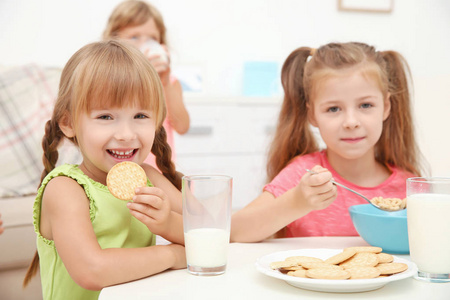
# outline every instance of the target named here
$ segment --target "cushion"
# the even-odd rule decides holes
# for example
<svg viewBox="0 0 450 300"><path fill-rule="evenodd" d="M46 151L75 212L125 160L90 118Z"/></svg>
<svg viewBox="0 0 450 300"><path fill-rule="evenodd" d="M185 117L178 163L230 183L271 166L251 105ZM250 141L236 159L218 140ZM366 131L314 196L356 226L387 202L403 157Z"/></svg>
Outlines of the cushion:
<svg viewBox="0 0 450 300"><path fill-rule="evenodd" d="M4 232L0 237L0 271L7 269L28 266L36 250L36 235L34 231L32 215L35 195L31 195L31 196L0 199L0 210L2 221L3 219Z"/></svg>
<svg viewBox="0 0 450 300"><path fill-rule="evenodd" d="M14 197L28 195L36 193L43 167L41 142L46 121L51 118L53 103L56 98L61 71L57 69L44 68L34 64L29 64L0 70L0 182L0 197ZM68 163L75 163L80 160L78 151L73 147L65 147L69 150L60 151L60 162L66 157Z"/></svg>

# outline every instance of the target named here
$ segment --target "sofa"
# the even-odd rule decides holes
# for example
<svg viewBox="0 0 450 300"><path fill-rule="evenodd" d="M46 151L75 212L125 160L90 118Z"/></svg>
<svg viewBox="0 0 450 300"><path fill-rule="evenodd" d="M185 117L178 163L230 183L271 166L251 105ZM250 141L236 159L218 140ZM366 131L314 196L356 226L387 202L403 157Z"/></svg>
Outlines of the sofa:
<svg viewBox="0 0 450 300"><path fill-rule="evenodd" d="M23 66L6 67L0 66L0 214L3 221L4 233L0 235L0 299L4 300L31 299L42 299L42 295L39 274L34 278L26 289L22 289L22 282L29 264L36 250L36 235L34 231L32 217L34 200L43 167L41 141L44 131L45 122L51 117L53 103L56 98L61 69L48 68L33 64L21 65ZM72 163L79 163L81 159L77 148L69 144L65 144L60 149L60 160Z"/></svg>

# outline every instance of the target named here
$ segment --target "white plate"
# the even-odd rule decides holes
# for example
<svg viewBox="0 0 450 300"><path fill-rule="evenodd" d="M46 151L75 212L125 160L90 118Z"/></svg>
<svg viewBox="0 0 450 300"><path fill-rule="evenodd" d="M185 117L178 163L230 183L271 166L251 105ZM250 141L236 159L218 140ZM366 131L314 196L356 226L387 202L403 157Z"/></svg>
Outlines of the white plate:
<svg viewBox="0 0 450 300"><path fill-rule="evenodd" d="M342 249L301 249L297 250L294 250L278 252L267 255L260 258L256 261L256 266L259 271L266 275L284 280L289 284L296 287L315 291L330 292L340 292L344 293L353 292L360 292L374 290L382 287L388 283L399 280L411 277L417 273L417 267L413 262L394 256L394 262L400 262L408 265L408 269L404 272L386 277L369 279L347 280L335 280L315 279L295 277L286 275L277 270L272 270L269 263L276 261L281 261L290 256L310 256L325 259L341 252L342 252Z"/></svg>

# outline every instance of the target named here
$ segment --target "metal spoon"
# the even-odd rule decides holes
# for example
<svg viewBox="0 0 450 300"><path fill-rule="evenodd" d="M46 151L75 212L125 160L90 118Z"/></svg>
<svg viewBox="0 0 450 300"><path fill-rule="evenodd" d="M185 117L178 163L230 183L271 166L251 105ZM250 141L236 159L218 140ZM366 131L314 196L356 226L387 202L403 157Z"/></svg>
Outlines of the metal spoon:
<svg viewBox="0 0 450 300"><path fill-rule="evenodd" d="M363 198L364 199L373 206L381 210L392 212L392 211L396 211L404 209L404 208L399 209L397 210L393 210L385 208L383 208L377 205L370 200L365 196L346 186L337 182L332 179L330 181L334 184L343 188ZM304 169L308 172L312 174L319 174L316 172L308 169Z"/></svg>

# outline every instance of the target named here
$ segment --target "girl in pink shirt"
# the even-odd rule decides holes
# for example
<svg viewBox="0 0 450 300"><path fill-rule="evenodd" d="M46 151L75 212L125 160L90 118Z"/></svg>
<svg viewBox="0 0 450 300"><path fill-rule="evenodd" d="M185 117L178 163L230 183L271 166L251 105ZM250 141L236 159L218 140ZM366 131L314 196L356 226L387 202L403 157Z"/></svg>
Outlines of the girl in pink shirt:
<svg viewBox="0 0 450 300"><path fill-rule="evenodd" d="M326 44L316 50L308 47L297 48L285 61L282 71L282 82L285 93L276 134L269 153L267 170L270 183L265 186L262 194L243 209L235 213L232 218L231 240L238 242L253 242L263 240L278 232L280 237L323 236L348 236L357 235L348 212L348 206L365 203L363 199L331 183L332 178L371 198L376 196L402 198L406 197L406 177L420 176L419 153L414 136L407 74L409 70L406 62L400 54L394 51L379 51L366 44L351 42ZM311 125L318 128L327 148L320 151L311 129ZM311 169L319 174L309 174L305 169Z"/></svg>

